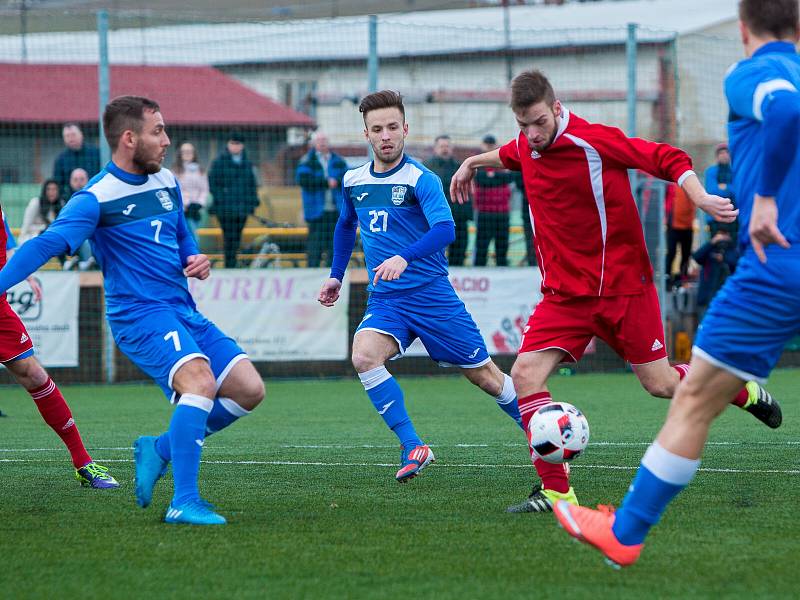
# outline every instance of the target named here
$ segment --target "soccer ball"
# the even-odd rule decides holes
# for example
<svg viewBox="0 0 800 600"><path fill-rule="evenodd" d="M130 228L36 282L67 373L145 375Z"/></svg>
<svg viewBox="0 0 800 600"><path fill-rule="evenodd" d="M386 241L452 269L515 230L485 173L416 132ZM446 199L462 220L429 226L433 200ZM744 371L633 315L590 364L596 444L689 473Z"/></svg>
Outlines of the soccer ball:
<svg viewBox="0 0 800 600"><path fill-rule="evenodd" d="M571 404L563 402L556 402L544 406L535 413L530 421L527 433L530 447L533 452L534 456L550 463L561 463L570 461L580 455L587 445L589 438L589 426L586 418L581 411Z"/></svg>

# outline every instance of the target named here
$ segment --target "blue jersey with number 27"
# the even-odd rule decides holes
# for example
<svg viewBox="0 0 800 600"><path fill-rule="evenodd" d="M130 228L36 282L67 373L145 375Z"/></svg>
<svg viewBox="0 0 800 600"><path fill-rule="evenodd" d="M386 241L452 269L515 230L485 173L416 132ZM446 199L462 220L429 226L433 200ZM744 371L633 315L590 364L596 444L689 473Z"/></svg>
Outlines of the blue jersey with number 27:
<svg viewBox="0 0 800 600"><path fill-rule="evenodd" d="M358 222L368 273L387 259L397 255L417 241L437 223L453 220L439 177L418 162L404 155L400 163L388 172L376 173L371 162L345 173L343 184L343 213L341 219L354 226ZM398 280L381 281L374 288L370 279L368 291L378 293L400 293L420 287L448 273L444 249L427 256L413 261Z"/></svg>
<svg viewBox="0 0 800 600"><path fill-rule="evenodd" d="M182 307L195 308L183 271L187 256L199 253L196 243L186 227L179 186L173 174L165 168L152 175L138 175L125 172L111 162L83 188L73 196L47 231L62 236L73 253L89 237L94 255L104 274L107 316L131 315L139 311L145 312L154 305L168 305L178 310Z"/></svg>

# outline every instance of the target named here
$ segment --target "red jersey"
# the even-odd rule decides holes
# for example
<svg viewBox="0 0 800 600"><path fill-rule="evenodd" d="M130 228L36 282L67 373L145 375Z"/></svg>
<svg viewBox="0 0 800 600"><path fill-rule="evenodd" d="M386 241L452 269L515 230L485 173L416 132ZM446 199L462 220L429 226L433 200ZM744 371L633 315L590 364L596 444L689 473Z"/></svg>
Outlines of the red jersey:
<svg viewBox="0 0 800 600"><path fill-rule="evenodd" d="M555 140L541 153L531 150L523 133L500 149L500 158L508 169L521 171L531 212L535 246L542 275L542 292L567 296L609 296L641 293L653 280L653 269L646 249L641 222L632 194L627 169L640 169L662 179L676 182L692 170L692 161L686 153L669 145L628 137L618 128L590 123L564 109Z"/></svg>

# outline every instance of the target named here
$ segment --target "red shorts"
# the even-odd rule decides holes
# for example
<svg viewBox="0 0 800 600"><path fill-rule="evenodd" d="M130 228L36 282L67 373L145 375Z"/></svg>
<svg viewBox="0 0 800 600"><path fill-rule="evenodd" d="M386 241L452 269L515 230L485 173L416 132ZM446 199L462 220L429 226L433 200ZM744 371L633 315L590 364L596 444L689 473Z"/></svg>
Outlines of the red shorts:
<svg viewBox="0 0 800 600"><path fill-rule="evenodd" d="M641 294L623 296L566 298L555 295L547 295L535 308L524 331L519 353L540 351L548 349L562 349L567 355L566 362L578 362L594 335L603 340L623 359L633 364L645 364L667 356L659 302L655 286L650 284Z"/></svg>
<svg viewBox="0 0 800 600"><path fill-rule="evenodd" d="M8 362L17 358L33 349L33 343L22 321L13 310L4 297L0 297L0 363Z"/></svg>

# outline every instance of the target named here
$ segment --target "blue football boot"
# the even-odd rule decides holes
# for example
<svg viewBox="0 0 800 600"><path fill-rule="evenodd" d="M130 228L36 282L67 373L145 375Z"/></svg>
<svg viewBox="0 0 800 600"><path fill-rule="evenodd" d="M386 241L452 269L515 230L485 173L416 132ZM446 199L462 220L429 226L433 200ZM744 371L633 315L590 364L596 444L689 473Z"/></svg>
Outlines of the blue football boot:
<svg viewBox="0 0 800 600"><path fill-rule="evenodd" d="M136 502L140 507L145 508L151 503L153 490L156 483L167 472L168 462L161 458L156 450L155 443L157 438L153 436L141 436L134 442L135 476L135 490Z"/></svg>
<svg viewBox="0 0 800 600"><path fill-rule="evenodd" d="M223 525L227 522L225 518L215 512L213 505L201 499L194 499L178 505L171 503L166 512L164 519L165 523L176 524L205 525Z"/></svg>

